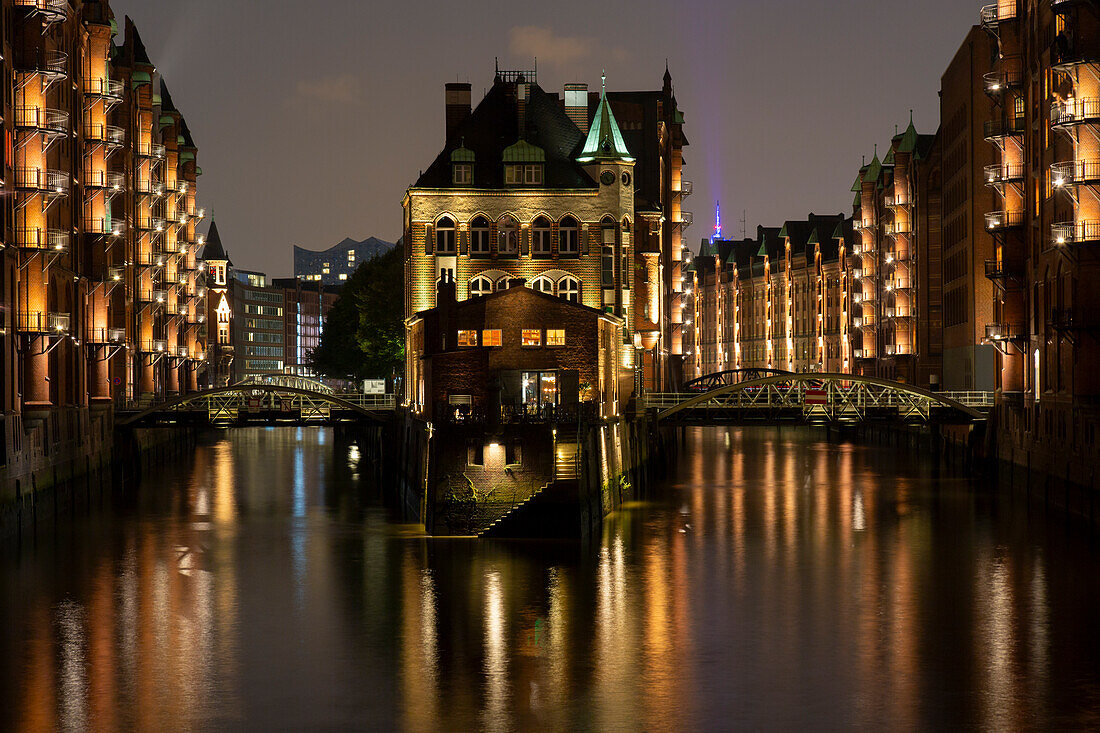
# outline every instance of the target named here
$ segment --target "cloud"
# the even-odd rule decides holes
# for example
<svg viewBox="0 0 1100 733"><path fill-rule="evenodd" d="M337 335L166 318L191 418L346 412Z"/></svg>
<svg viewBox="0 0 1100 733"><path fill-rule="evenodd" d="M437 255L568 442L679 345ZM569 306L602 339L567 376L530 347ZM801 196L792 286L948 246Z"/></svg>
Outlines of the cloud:
<svg viewBox="0 0 1100 733"><path fill-rule="evenodd" d="M536 58L541 62L557 66L564 66L578 62L591 56L597 47L597 39L592 37L572 36L557 36L551 28L535 26L517 26L509 30L509 49L514 56L532 58Z"/></svg>
<svg viewBox="0 0 1100 733"><path fill-rule="evenodd" d="M346 74L339 76L298 82L296 88L297 95L304 98L320 102L352 104L360 101L362 94L361 84L357 77L351 74Z"/></svg>

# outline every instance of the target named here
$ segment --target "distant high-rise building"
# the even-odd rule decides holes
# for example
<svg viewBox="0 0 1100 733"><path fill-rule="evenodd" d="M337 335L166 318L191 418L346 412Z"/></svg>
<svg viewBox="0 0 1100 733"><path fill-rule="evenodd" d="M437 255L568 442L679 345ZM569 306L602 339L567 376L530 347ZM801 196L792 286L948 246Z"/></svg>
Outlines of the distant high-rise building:
<svg viewBox="0 0 1100 733"><path fill-rule="evenodd" d="M395 244L373 237L360 241L347 238L338 244L324 251L315 251L294 245L294 275L297 279L309 282L318 282L331 287L338 287L352 275L360 264L392 249Z"/></svg>

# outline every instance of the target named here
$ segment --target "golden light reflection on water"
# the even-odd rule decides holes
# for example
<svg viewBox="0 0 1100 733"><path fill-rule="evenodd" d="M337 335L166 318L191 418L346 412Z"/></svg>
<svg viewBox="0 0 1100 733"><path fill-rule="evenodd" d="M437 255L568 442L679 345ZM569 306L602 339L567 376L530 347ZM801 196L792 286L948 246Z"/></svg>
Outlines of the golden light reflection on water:
<svg viewBox="0 0 1100 733"><path fill-rule="evenodd" d="M823 442L795 430L693 430L671 489L612 516L595 544L432 541L384 531L382 515L348 512L357 490L339 484L339 466L356 471L356 458L311 434L251 434L202 446L165 495L124 518L88 526L51 550L39 548L1 573L0 611L21 620L0 638L0 678L12 703L0 716L0 728L36 730L266 729L308 720L318 727L424 730L781 728L1002 729L1043 726L1057 714L1083 728L1097 721L1095 705L1067 711L1057 694L1067 679L1085 690L1077 697L1100 704L1100 685L1088 687L1094 646L1058 644L1057 624L1095 618L1100 598L1064 572L1083 548L1014 529L1010 532L975 503L973 488L957 480L931 477L924 466L871 448ZM1083 593L1074 605L1057 602L1068 593ZM290 699L309 710L289 713Z"/></svg>

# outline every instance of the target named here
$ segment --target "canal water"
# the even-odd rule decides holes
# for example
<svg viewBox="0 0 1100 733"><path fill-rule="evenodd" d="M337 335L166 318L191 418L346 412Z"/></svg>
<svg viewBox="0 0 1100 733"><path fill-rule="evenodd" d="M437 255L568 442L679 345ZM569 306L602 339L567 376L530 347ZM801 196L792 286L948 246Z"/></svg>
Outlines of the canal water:
<svg viewBox="0 0 1100 733"><path fill-rule="evenodd" d="M333 446L331 432L319 429L246 429L208 435L189 459L166 467L91 516L63 521L58 529L2 547L0 564L0 730L202 731L311 729L452 730L1076 730L1100 728L1100 587L1095 536L995 495L990 486L940 473L920 459L883 446L831 444L802 429L707 429L690 430L676 474L646 502L624 508L592 544L428 540L390 521L353 448Z"/></svg>

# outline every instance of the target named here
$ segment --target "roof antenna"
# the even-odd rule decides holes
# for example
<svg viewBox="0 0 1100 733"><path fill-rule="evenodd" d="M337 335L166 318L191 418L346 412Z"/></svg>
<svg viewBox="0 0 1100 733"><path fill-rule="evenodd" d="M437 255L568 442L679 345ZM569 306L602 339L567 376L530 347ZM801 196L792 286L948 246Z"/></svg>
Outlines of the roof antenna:
<svg viewBox="0 0 1100 733"><path fill-rule="evenodd" d="M746 231L747 210L743 209L743 213L741 219L740 218L742 240L743 239L747 238Z"/></svg>
<svg viewBox="0 0 1100 733"><path fill-rule="evenodd" d="M910 109L910 125L914 124L913 123L913 109Z"/></svg>
<svg viewBox="0 0 1100 733"><path fill-rule="evenodd" d="M602 94L605 95L606 91L606 70L604 69L601 74L602 86Z"/></svg>

